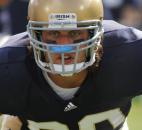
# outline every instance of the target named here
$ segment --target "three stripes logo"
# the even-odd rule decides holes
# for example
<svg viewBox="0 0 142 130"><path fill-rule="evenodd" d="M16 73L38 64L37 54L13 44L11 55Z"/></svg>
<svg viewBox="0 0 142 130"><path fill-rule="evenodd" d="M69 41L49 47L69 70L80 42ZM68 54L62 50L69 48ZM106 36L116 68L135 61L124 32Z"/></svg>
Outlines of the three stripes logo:
<svg viewBox="0 0 142 130"><path fill-rule="evenodd" d="M67 112L77 108L77 106L75 106L72 102L68 102L70 103L65 107L64 112Z"/></svg>

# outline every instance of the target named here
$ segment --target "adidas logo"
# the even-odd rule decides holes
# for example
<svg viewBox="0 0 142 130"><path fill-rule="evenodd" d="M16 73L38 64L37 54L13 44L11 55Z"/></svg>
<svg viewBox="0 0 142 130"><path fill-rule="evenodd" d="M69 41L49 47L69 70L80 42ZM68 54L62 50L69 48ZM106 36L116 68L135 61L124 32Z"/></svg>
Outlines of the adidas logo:
<svg viewBox="0 0 142 130"><path fill-rule="evenodd" d="M72 102L68 102L70 103L66 106L68 107L65 107L64 112L70 111L77 108L77 106L75 106Z"/></svg>

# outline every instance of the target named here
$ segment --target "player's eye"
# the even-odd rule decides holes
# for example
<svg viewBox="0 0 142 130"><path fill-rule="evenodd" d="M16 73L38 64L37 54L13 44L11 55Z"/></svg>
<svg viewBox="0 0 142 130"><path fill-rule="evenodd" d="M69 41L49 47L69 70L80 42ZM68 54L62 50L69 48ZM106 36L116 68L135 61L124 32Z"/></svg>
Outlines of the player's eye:
<svg viewBox="0 0 142 130"><path fill-rule="evenodd" d="M74 40L74 43L78 43L84 41L84 39L77 39L79 40Z"/></svg>
<svg viewBox="0 0 142 130"><path fill-rule="evenodd" d="M69 32L70 37L76 39L74 38L79 38L81 35L81 31L75 30Z"/></svg>
<svg viewBox="0 0 142 130"><path fill-rule="evenodd" d="M48 34L49 37L54 38L58 38L59 36L59 32L57 31L49 31Z"/></svg>
<svg viewBox="0 0 142 130"><path fill-rule="evenodd" d="M45 42L48 44L57 44L55 40L49 40L47 38Z"/></svg>

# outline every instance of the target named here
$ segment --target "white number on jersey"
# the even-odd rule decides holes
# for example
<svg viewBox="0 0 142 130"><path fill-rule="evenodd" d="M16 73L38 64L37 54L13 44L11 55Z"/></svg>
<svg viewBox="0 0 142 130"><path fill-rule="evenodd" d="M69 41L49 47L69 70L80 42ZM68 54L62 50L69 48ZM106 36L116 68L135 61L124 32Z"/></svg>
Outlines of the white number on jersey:
<svg viewBox="0 0 142 130"><path fill-rule="evenodd" d="M114 130L116 128L125 121L125 117L124 114L119 110L121 109L114 109L112 110L111 110L95 114L91 114L86 116L78 122L79 128L79 130L96 130L95 124L97 123L101 123L103 121L108 120L111 125ZM65 124L63 124L59 122L54 121L50 122L42 122L38 123L33 121L27 121L29 122L29 126L30 130L42 130L40 129L49 130L69 130L68 126Z"/></svg>

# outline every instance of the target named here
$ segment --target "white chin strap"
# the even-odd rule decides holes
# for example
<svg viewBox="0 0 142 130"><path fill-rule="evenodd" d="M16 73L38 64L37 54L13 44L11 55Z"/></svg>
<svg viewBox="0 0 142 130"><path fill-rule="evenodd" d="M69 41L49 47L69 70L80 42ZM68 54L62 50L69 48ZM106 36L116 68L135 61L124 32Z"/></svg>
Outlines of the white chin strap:
<svg viewBox="0 0 142 130"><path fill-rule="evenodd" d="M77 73L91 65L95 62L95 52L94 54L91 61L89 62L84 62L71 64L67 65L55 64L47 63L40 60L40 58L37 59L37 62L40 68L44 70L44 71L51 72L59 74L63 76L71 76L75 73L77 72Z"/></svg>
<svg viewBox="0 0 142 130"><path fill-rule="evenodd" d="M64 65L64 71L66 72L75 70L74 69L74 64L70 64L68 65ZM62 72L63 65L57 64L53 64L55 71L60 72ZM77 63L76 66L76 70L79 70L84 66L85 62L80 62L82 63Z"/></svg>
<svg viewBox="0 0 142 130"><path fill-rule="evenodd" d="M64 72L74 72L74 64L70 64L68 65L64 65ZM53 64L53 69L54 67L55 72L59 73L63 72L63 65L57 64ZM85 62L80 62L82 63L77 63L75 69L76 70L81 70L81 69L85 64ZM40 59L39 62L42 66L50 68L49 67L51 68L50 62L49 64L41 61ZM72 76L73 74L74 73L70 73L68 74L61 74L59 75L66 76Z"/></svg>

